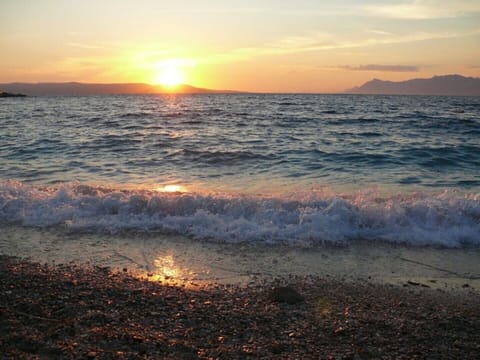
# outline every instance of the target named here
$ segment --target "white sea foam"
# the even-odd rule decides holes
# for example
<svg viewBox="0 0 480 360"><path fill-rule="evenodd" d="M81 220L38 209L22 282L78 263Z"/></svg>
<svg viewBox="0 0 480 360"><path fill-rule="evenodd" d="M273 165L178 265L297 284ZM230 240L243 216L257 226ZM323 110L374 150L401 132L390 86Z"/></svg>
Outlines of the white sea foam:
<svg viewBox="0 0 480 360"><path fill-rule="evenodd" d="M5 224L18 224L36 227L63 226L73 232L78 231L118 233L125 230L174 232L195 238L229 242L243 242L284 243L296 246L336 243L345 244L359 240L382 240L387 242L451 247L459 247L467 245L480 245L480 193L461 194L454 191L445 191L434 194L420 193L381 195L373 190L346 194L314 191L310 194L284 197L269 197L188 193L165 193L141 190L114 190L73 183L52 187L31 186L20 182L6 181L0 183L0 221Z"/></svg>

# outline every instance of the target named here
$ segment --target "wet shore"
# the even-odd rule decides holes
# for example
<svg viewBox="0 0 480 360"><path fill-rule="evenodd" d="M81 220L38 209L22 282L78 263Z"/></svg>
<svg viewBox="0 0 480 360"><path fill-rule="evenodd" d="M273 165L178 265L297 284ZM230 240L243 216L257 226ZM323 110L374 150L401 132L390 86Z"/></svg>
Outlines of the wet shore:
<svg viewBox="0 0 480 360"><path fill-rule="evenodd" d="M303 276L313 276L351 282L366 281L370 283L414 287L423 287L450 292L480 291L480 247L454 248L417 247L381 242L358 241L348 246L338 246L300 247L243 243L224 243L212 241L203 241L173 234L131 232L112 234L71 232L60 228L50 228L42 229L11 225L0 228L0 254L31 259L38 262L55 264L64 263L89 264L127 270L140 275L153 274L155 279L168 279L194 283L215 283L245 285L260 280L271 281L288 275Z"/></svg>

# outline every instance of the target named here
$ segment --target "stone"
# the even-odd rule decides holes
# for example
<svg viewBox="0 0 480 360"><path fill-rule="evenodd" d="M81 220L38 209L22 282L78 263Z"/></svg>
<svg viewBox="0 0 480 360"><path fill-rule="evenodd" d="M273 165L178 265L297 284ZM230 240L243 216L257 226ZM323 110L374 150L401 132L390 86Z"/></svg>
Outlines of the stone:
<svg viewBox="0 0 480 360"><path fill-rule="evenodd" d="M277 302L290 304L294 304L304 302L304 297L293 288L289 286L283 287L274 287L270 293L269 297L273 302Z"/></svg>

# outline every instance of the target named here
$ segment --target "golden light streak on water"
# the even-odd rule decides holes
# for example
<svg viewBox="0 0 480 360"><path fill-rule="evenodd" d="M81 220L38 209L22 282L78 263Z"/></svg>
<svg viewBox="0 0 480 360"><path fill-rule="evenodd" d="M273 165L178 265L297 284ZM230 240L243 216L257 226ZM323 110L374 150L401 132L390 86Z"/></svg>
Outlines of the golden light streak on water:
<svg viewBox="0 0 480 360"><path fill-rule="evenodd" d="M171 253L166 255L159 255L153 260L154 270L146 274L147 275L146 279L149 281L161 283L165 285L182 286L182 287L191 288L201 286L200 282L194 280L196 277L196 273L188 268L179 266L175 258ZM143 274L142 278L144 278L145 274Z"/></svg>
<svg viewBox="0 0 480 360"><path fill-rule="evenodd" d="M188 192L187 188L181 185L175 184L169 184L171 185L167 185L161 186L156 188L156 191L160 192L175 193L181 193Z"/></svg>

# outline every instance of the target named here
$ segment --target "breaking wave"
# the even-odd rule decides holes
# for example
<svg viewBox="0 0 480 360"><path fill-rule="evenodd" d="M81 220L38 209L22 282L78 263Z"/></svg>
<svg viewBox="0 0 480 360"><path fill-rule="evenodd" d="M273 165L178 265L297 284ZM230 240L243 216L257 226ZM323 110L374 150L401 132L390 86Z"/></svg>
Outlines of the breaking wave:
<svg viewBox="0 0 480 360"><path fill-rule="evenodd" d="M225 242L250 242L299 246L315 246L329 243L347 245L354 241L365 240L382 241L419 246L459 247L480 245L480 193L460 193L452 191L381 195L372 189L348 194L314 191L281 197L196 193L165 193L148 190L122 190L99 187L78 183L69 183L56 186L36 186L14 181L0 182L0 222L4 224L16 224L32 227L62 226L73 232L90 232L115 233L127 231L178 233L194 238Z"/></svg>

